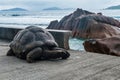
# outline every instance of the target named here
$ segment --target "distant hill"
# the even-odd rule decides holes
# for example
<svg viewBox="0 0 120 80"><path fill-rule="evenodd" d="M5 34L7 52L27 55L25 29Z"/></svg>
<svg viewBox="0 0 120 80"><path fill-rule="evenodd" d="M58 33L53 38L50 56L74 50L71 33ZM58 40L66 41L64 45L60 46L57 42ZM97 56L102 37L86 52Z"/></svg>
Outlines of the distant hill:
<svg viewBox="0 0 120 80"><path fill-rule="evenodd" d="M74 8L63 8L55 7L52 7L43 9L44 10L72 10Z"/></svg>
<svg viewBox="0 0 120 80"><path fill-rule="evenodd" d="M5 9L0 11L28 11L28 10L21 8L12 8L10 9Z"/></svg>
<svg viewBox="0 0 120 80"><path fill-rule="evenodd" d="M61 8L55 7L52 7L43 9L44 10L63 10Z"/></svg>
<svg viewBox="0 0 120 80"><path fill-rule="evenodd" d="M118 6L111 6L105 9L112 9L110 10L115 9L120 9L120 5L116 5Z"/></svg>

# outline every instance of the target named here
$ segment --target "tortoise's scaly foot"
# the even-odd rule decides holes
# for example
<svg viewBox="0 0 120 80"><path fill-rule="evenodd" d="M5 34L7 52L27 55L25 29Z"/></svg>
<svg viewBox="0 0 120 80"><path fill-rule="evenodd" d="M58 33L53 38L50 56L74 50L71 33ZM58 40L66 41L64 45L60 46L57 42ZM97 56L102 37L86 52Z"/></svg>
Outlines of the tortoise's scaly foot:
<svg viewBox="0 0 120 80"><path fill-rule="evenodd" d="M62 55L62 59L66 59L71 55L66 51L64 51Z"/></svg>
<svg viewBox="0 0 120 80"><path fill-rule="evenodd" d="M70 55L67 51L61 48L55 48L57 47L53 48L52 50L44 50L44 54L43 54L46 59L57 59L58 58L63 59L67 59Z"/></svg>
<svg viewBox="0 0 120 80"><path fill-rule="evenodd" d="M16 54L14 54L12 49L9 49L6 55L9 56L14 56Z"/></svg>
<svg viewBox="0 0 120 80"><path fill-rule="evenodd" d="M34 49L28 53L26 59L28 63L32 63L36 61L37 60L41 59L42 55L42 49L40 48L36 48Z"/></svg>

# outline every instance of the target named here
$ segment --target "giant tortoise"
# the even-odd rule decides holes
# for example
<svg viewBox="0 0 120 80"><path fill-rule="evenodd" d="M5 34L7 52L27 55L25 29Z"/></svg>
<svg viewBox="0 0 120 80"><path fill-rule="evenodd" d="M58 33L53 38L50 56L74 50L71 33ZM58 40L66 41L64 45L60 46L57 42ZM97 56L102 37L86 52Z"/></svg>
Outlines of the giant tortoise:
<svg viewBox="0 0 120 80"><path fill-rule="evenodd" d="M7 51L7 56L15 56L19 58L27 60L27 62L31 63L36 61L38 60L42 60L57 59L67 59L70 55L65 49L59 48L57 43L55 41L52 35L47 31L46 30L39 27L34 26L30 26L26 28L25 29L18 32L11 43L10 44L10 48L8 52Z"/></svg>

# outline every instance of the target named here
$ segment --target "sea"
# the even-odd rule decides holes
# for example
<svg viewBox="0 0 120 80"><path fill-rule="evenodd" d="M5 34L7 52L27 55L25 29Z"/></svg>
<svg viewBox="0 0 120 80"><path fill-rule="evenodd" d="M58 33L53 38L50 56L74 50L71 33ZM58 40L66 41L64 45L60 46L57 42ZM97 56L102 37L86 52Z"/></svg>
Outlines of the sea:
<svg viewBox="0 0 120 80"><path fill-rule="evenodd" d="M0 11L0 27L5 27L20 28L24 28L28 26L32 25L40 27L45 28L49 25L50 22L54 20L58 20L58 21L62 19L65 16L69 14L74 12L76 10L48 10L44 11L42 10L40 11L18 11L20 12L14 11ZM70 38L69 41L70 49L77 50L84 50L83 44L84 40L82 39ZM120 20L120 10L87 10L89 11L97 13L102 12L104 15L112 17L116 19Z"/></svg>

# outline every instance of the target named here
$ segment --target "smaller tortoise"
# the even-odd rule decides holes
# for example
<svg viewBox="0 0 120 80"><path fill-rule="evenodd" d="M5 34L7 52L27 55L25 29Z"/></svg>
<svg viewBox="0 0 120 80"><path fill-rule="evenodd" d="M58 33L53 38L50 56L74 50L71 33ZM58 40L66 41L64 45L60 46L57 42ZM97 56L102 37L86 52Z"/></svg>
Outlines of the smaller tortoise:
<svg viewBox="0 0 120 80"><path fill-rule="evenodd" d="M11 43L10 44L10 48L8 52L7 51L7 56L15 56L22 59L26 59L27 61L27 62L31 63L37 60L42 60L57 59L67 59L70 55L65 49L59 48L57 43L55 41L53 37L49 32L44 29L34 26L30 26L26 28L25 29L18 32Z"/></svg>

